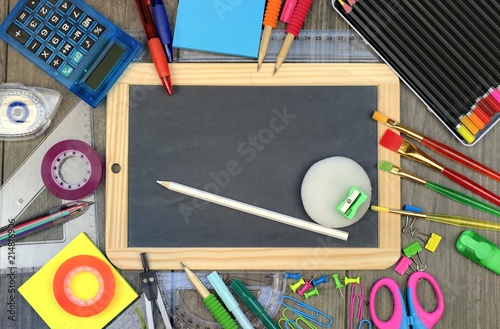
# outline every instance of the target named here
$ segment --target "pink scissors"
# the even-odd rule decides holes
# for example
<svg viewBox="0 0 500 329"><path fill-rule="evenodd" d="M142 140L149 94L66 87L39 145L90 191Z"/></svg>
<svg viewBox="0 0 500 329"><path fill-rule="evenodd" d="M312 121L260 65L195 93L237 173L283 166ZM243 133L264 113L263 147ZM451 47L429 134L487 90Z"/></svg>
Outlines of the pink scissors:
<svg viewBox="0 0 500 329"><path fill-rule="evenodd" d="M380 329L406 329L410 328L417 329L431 329L439 321L443 314L444 310L444 301L441 289L434 277L426 272L416 272L411 274L408 280L406 297L408 302L408 314L407 312L402 295L397 283L392 279L388 278L384 278L376 282L370 293L369 304L369 309L372 320L376 327ZM381 287L387 287L392 294L394 309L392 314L389 320L385 321L380 320L377 316L375 305L376 294ZM437 298L437 308L432 312L428 312L422 308L419 302L416 290L418 282L422 279L427 280L431 285Z"/></svg>

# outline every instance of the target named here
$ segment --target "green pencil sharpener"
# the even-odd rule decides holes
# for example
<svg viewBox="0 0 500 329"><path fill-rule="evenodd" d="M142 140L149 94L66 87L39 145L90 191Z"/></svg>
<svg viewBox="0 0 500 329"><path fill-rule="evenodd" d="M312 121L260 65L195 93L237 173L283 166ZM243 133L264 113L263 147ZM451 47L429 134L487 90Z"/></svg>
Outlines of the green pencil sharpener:
<svg viewBox="0 0 500 329"><path fill-rule="evenodd" d="M500 274L500 250L496 245L479 234L470 230L465 230L458 238L456 245L457 250L466 257L483 267L487 268L495 273Z"/></svg>
<svg viewBox="0 0 500 329"><path fill-rule="evenodd" d="M357 209L367 200L367 195L360 190L356 187L352 187L349 192L347 198L343 202L338 205L337 210L339 212L347 218L352 219L356 213Z"/></svg>

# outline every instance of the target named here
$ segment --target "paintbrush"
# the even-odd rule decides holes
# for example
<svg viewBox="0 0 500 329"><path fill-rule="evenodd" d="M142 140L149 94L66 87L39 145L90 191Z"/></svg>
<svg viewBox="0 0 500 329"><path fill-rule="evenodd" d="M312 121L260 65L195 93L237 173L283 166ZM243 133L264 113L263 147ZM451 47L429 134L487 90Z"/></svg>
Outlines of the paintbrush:
<svg viewBox="0 0 500 329"><path fill-rule="evenodd" d="M382 161L378 167L380 170L394 174L404 178L407 178L421 184L430 189L455 201L496 216L500 217L500 209L485 203L462 193L452 189L427 180L415 174L398 167L387 161Z"/></svg>
<svg viewBox="0 0 500 329"><path fill-rule="evenodd" d="M498 206L500 206L500 197L494 193L481 186L468 178L444 166L420 150L413 144L400 136L391 130L387 130L382 137L380 141L381 145L405 157L416 161L426 165L439 171L445 176L480 196L494 203Z"/></svg>
<svg viewBox="0 0 500 329"><path fill-rule="evenodd" d="M401 132L407 136L420 142L437 153L465 166L477 172L500 182L500 173L476 161L454 149L442 143L428 137L409 128L377 111L375 111L372 117L375 120Z"/></svg>
<svg viewBox="0 0 500 329"><path fill-rule="evenodd" d="M426 219L430 221L437 222L444 224L468 228L478 229L482 229L496 231L500 231L500 223L490 222L481 220L458 216L450 215L428 214L417 212L408 211L397 209L392 209L385 207L372 205L371 210L379 212L386 212L398 214L408 216L421 218Z"/></svg>

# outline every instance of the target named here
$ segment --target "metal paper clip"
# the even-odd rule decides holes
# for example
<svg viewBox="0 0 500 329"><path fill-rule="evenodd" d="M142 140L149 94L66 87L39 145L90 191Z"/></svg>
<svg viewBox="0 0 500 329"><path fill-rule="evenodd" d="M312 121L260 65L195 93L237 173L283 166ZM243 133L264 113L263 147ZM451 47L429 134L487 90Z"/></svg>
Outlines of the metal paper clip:
<svg viewBox="0 0 500 329"><path fill-rule="evenodd" d="M312 329L318 329L312 323L300 316L298 316L294 319L288 317L286 314L287 311L291 312L295 315L297 314L294 312L289 308L284 308L282 312L282 317L277 321L279 328L284 329L303 329L307 328ZM299 322L301 322L305 325L303 326L300 325ZM283 327L282 323L284 323L284 327Z"/></svg>
<svg viewBox="0 0 500 329"><path fill-rule="evenodd" d="M363 304L364 296L364 285L360 283L353 283L351 287L351 295L349 307L349 328L352 329L354 324L354 320L355 316L354 317L356 301L358 302L357 313L356 317L360 322L362 319ZM360 292L356 294L356 288L360 286Z"/></svg>
<svg viewBox="0 0 500 329"><path fill-rule="evenodd" d="M281 303L285 308L289 308L294 313L310 322L318 325L325 328L331 326L333 322L332 318L325 313L301 301L289 296L283 296L281 299ZM286 304L286 300L291 301L295 306L295 307L290 304ZM327 323L321 321L320 317L326 318Z"/></svg>

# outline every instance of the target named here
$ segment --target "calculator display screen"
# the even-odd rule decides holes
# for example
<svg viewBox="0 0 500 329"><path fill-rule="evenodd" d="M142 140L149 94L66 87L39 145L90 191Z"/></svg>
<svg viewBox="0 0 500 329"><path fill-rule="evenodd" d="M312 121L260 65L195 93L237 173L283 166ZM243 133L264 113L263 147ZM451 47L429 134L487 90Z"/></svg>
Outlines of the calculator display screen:
<svg viewBox="0 0 500 329"><path fill-rule="evenodd" d="M125 52L126 51L115 43L109 50L107 54L101 59L100 63L96 66L94 70L90 75L85 81L86 84L93 89L96 90L100 85L114 66Z"/></svg>

